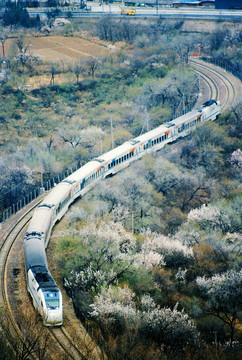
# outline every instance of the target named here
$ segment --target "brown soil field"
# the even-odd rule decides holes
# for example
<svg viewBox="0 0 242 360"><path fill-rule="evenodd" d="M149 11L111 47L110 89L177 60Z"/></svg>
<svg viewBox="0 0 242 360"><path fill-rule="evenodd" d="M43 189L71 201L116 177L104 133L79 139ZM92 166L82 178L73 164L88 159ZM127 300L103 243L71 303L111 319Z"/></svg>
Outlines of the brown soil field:
<svg viewBox="0 0 242 360"><path fill-rule="evenodd" d="M60 36L56 35L57 36L32 37L29 37L25 40L28 44L28 52L36 56L40 57L44 60L48 62L58 62L71 63L75 62L79 59L84 59L90 56L98 57L100 56L104 56L110 53L110 49L99 41L97 43L95 37L92 41L76 37L70 37ZM10 39L6 41L6 53L9 50L14 39ZM0 57L2 54L2 49L0 49Z"/></svg>
<svg viewBox="0 0 242 360"><path fill-rule="evenodd" d="M62 66L75 63L78 59L86 59L91 56L96 57L101 57L109 54L124 45L123 43L117 43L115 46L104 42L97 38L87 39L76 37L68 37L56 35L51 36L35 37L26 36L26 44L28 44L28 52L33 55L39 57L48 63L51 62L62 63ZM38 87L45 86L50 83L50 75L42 74L42 75L30 77L28 80L27 86L31 89ZM60 84L67 81L76 82L75 74L56 74L55 79L55 84ZM14 38L6 40L5 51L7 53L11 51L11 47L15 40ZM2 54L2 48L0 48L0 57Z"/></svg>
<svg viewBox="0 0 242 360"><path fill-rule="evenodd" d="M49 36L47 37L40 37L32 38L28 41L30 41L29 51L33 54L41 57L47 61L57 61L70 62L74 62L81 58L85 59L90 56L98 57L107 55L109 52L108 48L99 44L83 39L75 37L53 36Z"/></svg>

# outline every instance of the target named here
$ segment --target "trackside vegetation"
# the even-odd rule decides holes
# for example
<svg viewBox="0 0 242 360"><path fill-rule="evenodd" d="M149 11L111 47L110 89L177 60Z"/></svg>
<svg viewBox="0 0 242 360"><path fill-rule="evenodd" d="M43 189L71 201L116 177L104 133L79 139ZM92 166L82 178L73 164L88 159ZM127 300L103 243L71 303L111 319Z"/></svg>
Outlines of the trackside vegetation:
<svg viewBox="0 0 242 360"><path fill-rule="evenodd" d="M241 140L241 103L224 112L214 122L204 123L187 137L167 146L156 154L149 154L119 174L102 182L82 199L74 204L54 230L47 255L56 261L50 264L73 303L75 313L98 344L104 357L111 360L147 360L151 359L174 360L227 360L240 358L241 322L241 173L242 163ZM236 72L240 64L239 51L241 43L238 24L232 22L220 47L221 23L210 33L184 32L183 21L121 19L106 19L75 20L59 29L53 28L53 17L46 15L39 23L51 28L51 36L58 35L84 38L92 44L94 40L106 50L100 56L82 56L71 63L46 61L31 51L31 36L40 36L38 24L29 31L23 30L21 22L14 28L2 20L2 29L0 68L0 212L17 202L29 191L72 167L79 166L125 141L176 117L197 101L200 90L199 79L189 64L189 55L200 45L205 56L223 58ZM11 354L5 342L8 326L1 312L3 326L0 335L1 351L0 358L23 359L28 348L28 356L34 352L45 358L50 341L47 334L32 322L38 320L25 318L22 327L37 329L31 336L27 331L24 345L15 344L16 354ZM40 78L45 79L45 84L40 83Z"/></svg>

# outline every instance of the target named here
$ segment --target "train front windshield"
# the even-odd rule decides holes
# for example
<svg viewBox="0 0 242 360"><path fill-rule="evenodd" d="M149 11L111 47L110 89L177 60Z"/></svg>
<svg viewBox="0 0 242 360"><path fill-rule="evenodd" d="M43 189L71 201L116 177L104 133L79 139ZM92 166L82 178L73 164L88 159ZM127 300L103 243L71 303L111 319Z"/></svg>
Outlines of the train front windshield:
<svg viewBox="0 0 242 360"><path fill-rule="evenodd" d="M47 291L43 293L45 294L44 295L46 303L47 309L52 310L58 310L60 305L59 302L59 292L57 291Z"/></svg>

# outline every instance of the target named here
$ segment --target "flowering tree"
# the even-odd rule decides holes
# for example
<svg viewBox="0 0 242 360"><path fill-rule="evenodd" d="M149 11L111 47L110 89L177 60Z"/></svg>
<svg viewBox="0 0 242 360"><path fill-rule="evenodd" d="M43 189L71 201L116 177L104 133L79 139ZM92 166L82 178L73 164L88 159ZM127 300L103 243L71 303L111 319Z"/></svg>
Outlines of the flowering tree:
<svg viewBox="0 0 242 360"><path fill-rule="evenodd" d="M200 277L196 278L196 282L201 292L201 297L205 300L204 305L205 310L210 314L217 317L230 327L230 337L231 347L234 339L234 336L236 323L239 318L241 314L242 308L242 270L238 271L230 270L220 275L216 275L210 278Z"/></svg>
<svg viewBox="0 0 242 360"><path fill-rule="evenodd" d="M182 227L181 231L175 236L180 237L185 241L186 237L189 243L200 243L204 241L210 242L212 246L222 249L228 252L238 252L239 245L241 216L242 214L241 198L239 196L230 201L221 200L214 204L203 205L199 208L190 211L187 218L187 222ZM215 236L211 236L213 233ZM218 239L216 240L216 234Z"/></svg>
<svg viewBox="0 0 242 360"><path fill-rule="evenodd" d="M135 302L135 294L127 287L122 288L110 287L104 291L104 290L95 298L95 302L91 305L92 309L91 315L100 321L102 324L107 321L114 330L114 325L119 325L117 329L124 331L125 328L134 329L138 326L138 331L140 335L148 341L151 339L159 346L163 346L167 354L182 352L186 346L194 346L199 344L199 337L194 322L182 311L178 311L176 307L172 310L168 308L161 308L155 304L154 300L148 295L143 295L140 300L138 308ZM119 336L117 331L116 336Z"/></svg>
<svg viewBox="0 0 242 360"><path fill-rule="evenodd" d="M92 297L100 292L101 288L113 283L119 279L131 267L133 260L132 256L135 246L135 238L131 233L127 232L121 223L111 221L107 223L102 222L92 222L75 231L74 229L70 228L71 234L64 237L60 246L60 250L62 255L64 284L74 299L75 306L85 312ZM64 256L67 252L69 257ZM75 239L73 241L73 234ZM84 301L82 304L82 298Z"/></svg>
<svg viewBox="0 0 242 360"><path fill-rule="evenodd" d="M239 149L238 149L232 153L231 158L230 160L232 165L234 169L238 174L238 175L241 174L242 166L242 151Z"/></svg>
<svg viewBox="0 0 242 360"><path fill-rule="evenodd" d="M193 252L192 248L188 245L182 243L179 239L175 239L154 233L153 234L150 230L146 230L143 234L145 238L144 242L142 246L142 253L147 254L150 252L156 253L161 256L160 261L160 265L165 265L168 267L176 268L183 267L192 263L193 261Z"/></svg>

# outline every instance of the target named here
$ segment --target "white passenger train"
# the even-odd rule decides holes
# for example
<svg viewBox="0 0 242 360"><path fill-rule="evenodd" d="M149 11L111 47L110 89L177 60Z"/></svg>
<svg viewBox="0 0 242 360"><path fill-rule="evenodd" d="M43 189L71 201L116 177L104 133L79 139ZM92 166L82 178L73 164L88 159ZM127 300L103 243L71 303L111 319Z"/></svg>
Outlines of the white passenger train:
<svg viewBox="0 0 242 360"><path fill-rule="evenodd" d="M220 112L221 108L219 101L209 100L201 106L178 118L162 125L155 129L126 142L122 145L94 159L69 176L56 186L46 197L41 203L35 212L26 233L24 242L27 284L28 284L28 290L33 300L33 304L43 318L44 324L48 326L57 326L62 324L63 318L62 296L56 284L49 271L45 251L45 249L48 243L52 227L66 212L69 206L77 197L82 196L97 184L97 182L106 177L111 176L126 167L132 162L138 159L147 153L156 151L160 149L166 144L186 135L195 128L198 124L207 120L214 120Z"/></svg>

